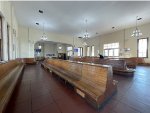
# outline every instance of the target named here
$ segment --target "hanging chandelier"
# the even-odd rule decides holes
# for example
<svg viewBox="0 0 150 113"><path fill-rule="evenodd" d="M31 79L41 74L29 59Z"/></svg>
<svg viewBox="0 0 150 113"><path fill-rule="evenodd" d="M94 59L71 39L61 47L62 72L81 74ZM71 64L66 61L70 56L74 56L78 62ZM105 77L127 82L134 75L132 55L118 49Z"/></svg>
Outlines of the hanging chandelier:
<svg viewBox="0 0 150 113"><path fill-rule="evenodd" d="M85 21L86 26L85 31L85 33L83 37L83 44L81 45L86 46L87 46L87 43L86 42L89 37L89 34L87 28L87 18Z"/></svg>
<svg viewBox="0 0 150 113"><path fill-rule="evenodd" d="M83 38L88 39L89 38L89 34L87 28L87 18L85 21L86 26L85 33Z"/></svg>
<svg viewBox="0 0 150 113"><path fill-rule="evenodd" d="M134 29L132 36L131 34L132 37L139 38L141 35L142 37L142 34L140 30L138 29L137 25L137 21L142 19L143 18L138 18L138 15L136 18L136 26L135 31Z"/></svg>
<svg viewBox="0 0 150 113"><path fill-rule="evenodd" d="M44 27L44 22L43 25L43 33L41 37L41 40L45 40L43 41L47 40L47 35L45 34Z"/></svg>

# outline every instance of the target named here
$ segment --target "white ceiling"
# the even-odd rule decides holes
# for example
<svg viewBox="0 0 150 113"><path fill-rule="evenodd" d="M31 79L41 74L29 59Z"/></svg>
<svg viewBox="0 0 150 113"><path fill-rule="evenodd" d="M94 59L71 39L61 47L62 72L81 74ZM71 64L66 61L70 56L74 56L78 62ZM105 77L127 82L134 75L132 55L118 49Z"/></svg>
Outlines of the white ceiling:
<svg viewBox="0 0 150 113"><path fill-rule="evenodd" d="M108 33L126 28L135 26L136 15L143 18L139 22L139 24L143 24L148 23L150 22L150 3L149 1L145 2L143 1L139 2L135 1L123 1L125 2L117 1L95 1L97 2L91 1L65 1L14 1L16 2L12 2L15 8L17 19L20 25L37 28L38 29L43 29L43 24L44 22L45 29L46 31L66 35L70 35L75 37L82 36L83 36L86 28L85 19L88 19L87 26L89 34L91 37L95 37L96 35L100 35ZM39 9L44 11L44 13L42 14L38 13ZM34 23L39 22L39 26ZM111 29L114 25L115 29ZM98 34L95 33L98 32Z"/></svg>

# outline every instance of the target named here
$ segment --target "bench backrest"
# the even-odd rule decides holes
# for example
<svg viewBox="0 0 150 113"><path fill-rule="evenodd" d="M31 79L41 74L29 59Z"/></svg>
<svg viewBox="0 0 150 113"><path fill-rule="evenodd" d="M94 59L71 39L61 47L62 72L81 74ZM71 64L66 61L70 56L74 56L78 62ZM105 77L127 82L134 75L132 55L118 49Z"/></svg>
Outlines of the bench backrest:
<svg viewBox="0 0 150 113"><path fill-rule="evenodd" d="M99 86L101 86L101 90L105 91L105 90L107 86L108 78L111 77L112 77L112 68L109 66L105 66L97 64L81 63L73 61L68 61L56 59L48 59L46 62L46 63L57 67L65 70L66 71L70 72L74 74L79 77L81 82L82 80L84 83L89 84L95 87L95 88L99 88Z"/></svg>
<svg viewBox="0 0 150 113"><path fill-rule="evenodd" d="M98 64L107 65L111 65L112 66L114 70L126 70L127 68L126 60L124 59L101 59L98 57L86 57L78 58L80 57L76 57L73 59L72 57L73 60L78 61L91 63Z"/></svg>
<svg viewBox="0 0 150 113"><path fill-rule="evenodd" d="M100 62L100 64L111 65L112 66L114 70L126 70L127 69L126 62L126 61L122 59L123 60L117 59L108 59L104 60L106 59L101 59Z"/></svg>
<svg viewBox="0 0 150 113"><path fill-rule="evenodd" d="M105 91L107 82L108 71L107 68L105 68L102 66L91 65L87 64L83 64L82 71L82 81L87 82L85 83L90 84L96 88L100 87L99 86L99 85L103 87L100 88L102 88L101 90Z"/></svg>
<svg viewBox="0 0 150 113"><path fill-rule="evenodd" d="M47 60L47 63L57 67L71 73L75 74L77 77L77 78L81 78L80 77L82 73L82 64L78 63L76 63L68 61L56 59L51 59Z"/></svg>
<svg viewBox="0 0 150 113"><path fill-rule="evenodd" d="M36 59L34 58L19 58L15 59L18 60L18 61L23 63L30 64L36 63Z"/></svg>
<svg viewBox="0 0 150 113"><path fill-rule="evenodd" d="M8 73L19 64L19 62L15 60L11 60L11 61L1 64L0 65L0 80L1 78L2 77L4 76Z"/></svg>

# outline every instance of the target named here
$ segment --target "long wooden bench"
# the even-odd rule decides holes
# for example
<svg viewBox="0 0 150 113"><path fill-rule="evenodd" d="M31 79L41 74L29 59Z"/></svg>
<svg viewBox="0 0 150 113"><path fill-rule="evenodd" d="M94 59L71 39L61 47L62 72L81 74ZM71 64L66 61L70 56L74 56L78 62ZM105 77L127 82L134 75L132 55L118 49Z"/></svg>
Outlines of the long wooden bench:
<svg viewBox="0 0 150 113"><path fill-rule="evenodd" d="M96 108L101 108L111 97L117 90L117 85L115 81L114 79L113 81L112 68L111 66L105 66L97 64L80 63L78 62L61 60L57 59L47 59L40 65L43 67L55 73L73 86L76 92L77 93L81 96L88 102Z"/></svg>
<svg viewBox="0 0 150 113"><path fill-rule="evenodd" d="M4 113L6 107L9 101L15 87L20 76L21 75L24 68L24 64L21 63L16 60L13 60L0 64L0 113Z"/></svg>
<svg viewBox="0 0 150 113"><path fill-rule="evenodd" d="M113 73L116 74L128 76L133 76L135 71L135 69L128 68L126 64L126 61L122 59L100 59L100 64L107 65L111 65L113 68Z"/></svg>
<svg viewBox="0 0 150 113"><path fill-rule="evenodd" d="M77 57L70 59L74 61L85 62L97 64L107 65L111 65L113 69L113 73L116 74L128 76L133 76L135 71L134 69L130 69L127 67L126 60L122 59L101 59L98 57L86 57L78 58L80 57Z"/></svg>
<svg viewBox="0 0 150 113"><path fill-rule="evenodd" d="M131 68L136 68L137 65L145 64L144 58L130 57L132 58L123 58L126 62L128 67Z"/></svg>
<svg viewBox="0 0 150 113"><path fill-rule="evenodd" d="M17 58L17 60L26 64L36 64L37 62L35 58Z"/></svg>

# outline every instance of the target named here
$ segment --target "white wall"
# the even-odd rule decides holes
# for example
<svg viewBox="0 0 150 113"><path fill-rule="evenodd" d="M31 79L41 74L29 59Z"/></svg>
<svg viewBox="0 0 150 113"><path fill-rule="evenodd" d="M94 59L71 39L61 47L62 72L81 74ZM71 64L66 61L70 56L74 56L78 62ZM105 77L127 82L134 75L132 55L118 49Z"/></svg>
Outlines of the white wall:
<svg viewBox="0 0 150 113"><path fill-rule="evenodd" d="M50 44L46 43L45 45L44 43L44 55L46 58L46 54L55 54L53 55L57 56L57 45L55 44Z"/></svg>
<svg viewBox="0 0 150 113"><path fill-rule="evenodd" d="M130 57L137 57L137 39L133 37L131 37L133 30L135 30L135 27L131 28L130 28L123 30L118 31L111 33L99 36L96 37L88 40L87 43L90 46L94 45L95 47L95 57L97 54L97 50L100 50L100 53L103 53L103 45L108 43L119 42L120 46L120 49L126 48L130 48L131 49L130 53ZM139 26L139 28L143 34L140 38L144 38L149 37L150 39L150 24L144 24L146 25ZM148 52L148 58L145 58L146 63L147 62L150 62L150 52ZM148 50L150 50L150 42L149 40L149 45Z"/></svg>
<svg viewBox="0 0 150 113"><path fill-rule="evenodd" d="M3 30L2 28L3 32L3 60L8 60L8 49L7 40L8 42L7 37L7 26L8 24L10 29L9 34L9 47L10 59L16 59L14 58L18 57L18 40L17 42L18 38L18 25L17 20L15 14L14 8L11 3L12 2L6 1L0 1L0 14L2 17L3 23L2 21L3 25ZM13 32L16 31L16 33Z"/></svg>
<svg viewBox="0 0 150 113"><path fill-rule="evenodd" d="M42 35L43 31L42 31L38 29L32 28L28 28L23 26L19 26L19 36L18 36L20 40L19 39L20 47L19 45L20 51L20 55L18 56L22 58L27 57L34 57L34 45L38 40L39 42ZM46 34L48 38L47 42L48 41L51 41L56 42L65 43L73 45L73 38L74 38L74 41L75 47L82 47L82 43L80 39L76 38L73 37L74 36L69 36L57 34L52 33L48 32L46 32ZM64 52L66 51L61 51L64 50L63 48L60 52Z"/></svg>
<svg viewBox="0 0 150 113"><path fill-rule="evenodd" d="M60 53L66 53L66 48L68 47L64 44L57 44L57 52ZM61 49L58 48L61 47Z"/></svg>

